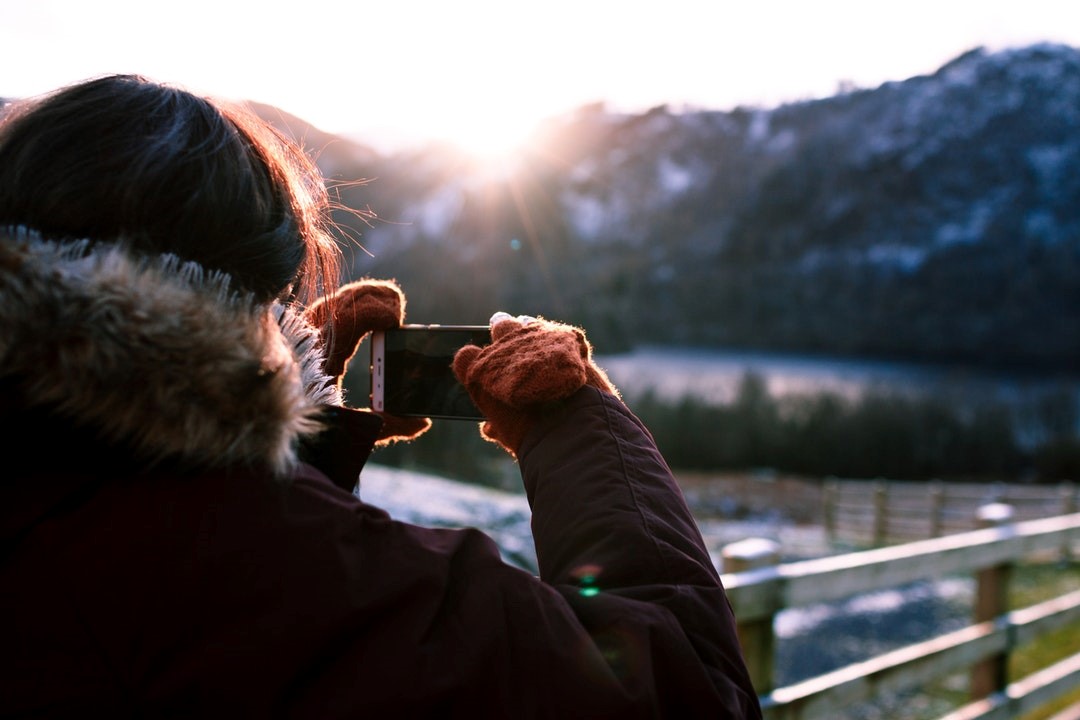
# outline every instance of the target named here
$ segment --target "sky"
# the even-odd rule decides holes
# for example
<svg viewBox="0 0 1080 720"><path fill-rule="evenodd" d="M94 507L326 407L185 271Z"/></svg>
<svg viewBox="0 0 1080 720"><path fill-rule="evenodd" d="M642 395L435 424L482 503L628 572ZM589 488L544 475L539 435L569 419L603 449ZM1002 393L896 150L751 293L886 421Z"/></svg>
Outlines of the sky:
<svg viewBox="0 0 1080 720"><path fill-rule="evenodd" d="M481 153L503 150L525 137L538 121L600 101L616 112L640 112L666 103L672 110L762 107L833 94L842 83L867 88L929 72L976 45L993 50L1047 41L1080 47L1080 4L1062 0L921 0L878 2L871 0L457 0L186 0L182 4L147 0L0 0L0 97L28 97L102 73L135 72L210 96L270 103L328 132L358 137L388 148L423 139L449 140Z"/></svg>

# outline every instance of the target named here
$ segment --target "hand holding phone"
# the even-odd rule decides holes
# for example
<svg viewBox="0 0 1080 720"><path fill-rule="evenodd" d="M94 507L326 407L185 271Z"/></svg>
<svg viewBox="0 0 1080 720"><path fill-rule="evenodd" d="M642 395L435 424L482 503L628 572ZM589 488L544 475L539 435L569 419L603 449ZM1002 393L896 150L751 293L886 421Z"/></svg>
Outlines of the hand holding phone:
<svg viewBox="0 0 1080 720"><path fill-rule="evenodd" d="M371 333L371 409L392 415L479 421L485 419L453 373L451 366L457 350L466 345L486 346L491 343L490 326L468 325L413 325Z"/></svg>
<svg viewBox="0 0 1080 720"><path fill-rule="evenodd" d="M593 360L593 349L582 329L570 325L524 316L514 318L505 313L496 313L491 320L492 344L486 348L466 347L455 355L453 368L487 415L480 432L484 437L497 443L515 457L526 434L540 418L560 414L555 409L587 384L618 399L619 393L603 371Z"/></svg>

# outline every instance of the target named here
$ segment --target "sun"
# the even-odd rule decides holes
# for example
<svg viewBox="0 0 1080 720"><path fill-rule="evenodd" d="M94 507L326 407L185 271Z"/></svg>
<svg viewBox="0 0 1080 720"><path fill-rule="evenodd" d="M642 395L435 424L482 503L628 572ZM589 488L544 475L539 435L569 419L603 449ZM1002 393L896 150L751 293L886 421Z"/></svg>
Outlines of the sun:
<svg viewBox="0 0 1080 720"><path fill-rule="evenodd" d="M482 167L496 168L513 162L527 147L530 139L540 122L535 114L504 107L496 108L489 107L456 114L448 113L438 119L431 132L436 139L456 148Z"/></svg>

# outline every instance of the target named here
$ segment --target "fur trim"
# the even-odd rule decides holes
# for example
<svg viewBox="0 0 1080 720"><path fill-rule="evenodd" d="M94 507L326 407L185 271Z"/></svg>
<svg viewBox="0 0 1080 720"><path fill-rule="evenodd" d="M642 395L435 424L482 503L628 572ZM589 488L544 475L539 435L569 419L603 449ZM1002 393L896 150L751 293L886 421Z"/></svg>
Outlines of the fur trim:
<svg viewBox="0 0 1080 720"><path fill-rule="evenodd" d="M268 467L282 476L296 463L299 439L322 429L317 418L324 404L341 404L340 392L322 371L323 355L317 332L292 307L260 305L231 289L229 277L168 256L139 261L116 245L50 242L22 229L0 233L0 376L17 378L24 398L31 406L46 405L99 433L103 440L124 443L150 464L169 458L201 467L242 464Z"/></svg>

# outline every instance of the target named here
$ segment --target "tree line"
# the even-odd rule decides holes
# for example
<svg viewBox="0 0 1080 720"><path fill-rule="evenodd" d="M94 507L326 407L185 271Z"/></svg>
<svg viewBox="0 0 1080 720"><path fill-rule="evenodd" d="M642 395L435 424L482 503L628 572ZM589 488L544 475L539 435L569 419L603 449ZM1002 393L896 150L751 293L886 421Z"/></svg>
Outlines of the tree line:
<svg viewBox="0 0 1080 720"><path fill-rule="evenodd" d="M768 469L811 477L886 478L898 480L1007 481L1056 482L1080 478L1080 404L1075 386L1048 391L1018 405L991 399L969 406L952 402L947 395L916 395L898 391L869 390L854 399L829 391L780 397L771 396L762 377L750 372L742 378L735 398L729 403L711 403L689 395L673 401L650 392L627 398L628 405L648 425L667 461L676 469L723 472ZM431 431L413 443L378 449L373 461L428 472L468 482L508 489L518 488L517 469L501 450L481 439L473 422L437 421Z"/></svg>

